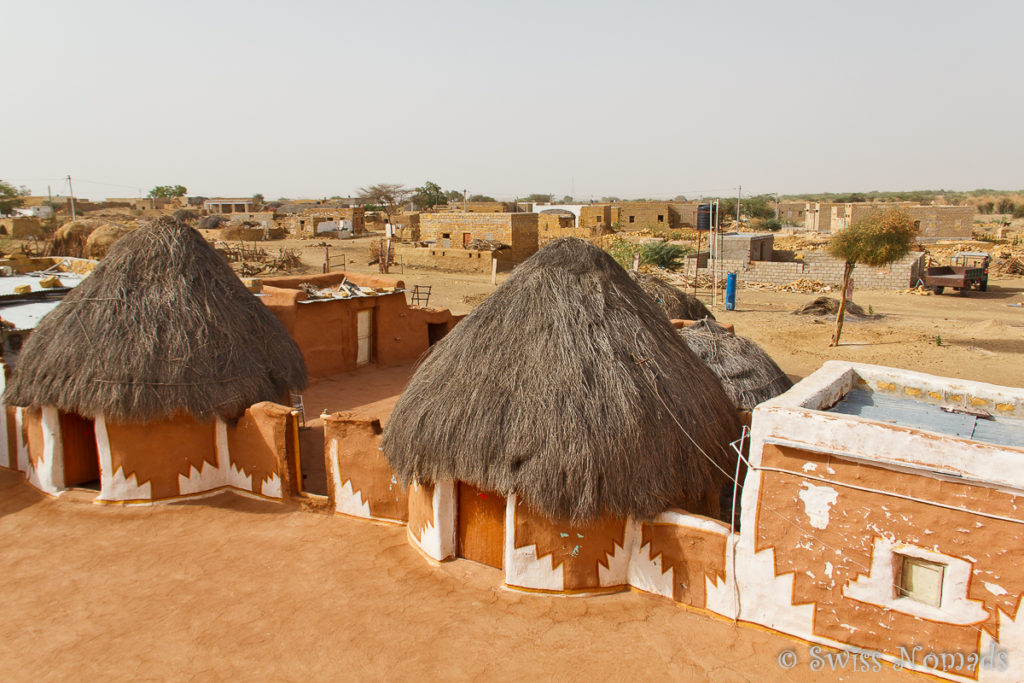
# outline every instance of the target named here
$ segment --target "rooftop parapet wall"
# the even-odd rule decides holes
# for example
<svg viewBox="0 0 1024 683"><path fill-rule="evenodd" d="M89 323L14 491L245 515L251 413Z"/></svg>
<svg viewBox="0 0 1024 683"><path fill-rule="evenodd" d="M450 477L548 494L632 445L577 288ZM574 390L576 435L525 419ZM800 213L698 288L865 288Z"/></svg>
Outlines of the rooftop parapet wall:
<svg viewBox="0 0 1024 683"><path fill-rule="evenodd" d="M818 451L883 465L906 467L1024 491L1024 449L934 432L914 424L897 424L826 411L853 389L869 387L914 401L922 397L933 403L941 401L933 396L942 396L975 406L983 405L1005 417L1019 417L1024 411L1024 389L1003 387L977 382L937 377L905 370L836 361L829 361L820 369L796 385L789 392L758 406L754 412L751 439L751 462L757 467L766 443Z"/></svg>

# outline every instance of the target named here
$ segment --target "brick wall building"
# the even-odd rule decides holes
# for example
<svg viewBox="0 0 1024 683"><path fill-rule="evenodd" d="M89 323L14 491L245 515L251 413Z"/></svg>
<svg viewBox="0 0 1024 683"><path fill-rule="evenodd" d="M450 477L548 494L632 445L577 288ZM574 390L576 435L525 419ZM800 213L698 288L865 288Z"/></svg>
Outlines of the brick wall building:
<svg viewBox="0 0 1024 683"><path fill-rule="evenodd" d="M612 206L609 204L595 204L591 205L585 205L580 208L580 213L578 222L578 226L582 228L608 228L613 223L612 216Z"/></svg>
<svg viewBox="0 0 1024 683"><path fill-rule="evenodd" d="M420 232L422 240L435 242L436 246L445 250L461 249L474 239L479 239L500 242L510 247L505 256L517 261L524 260L537 251L538 245L539 215L532 213L502 213L447 212L423 214L420 217Z"/></svg>
<svg viewBox="0 0 1024 683"><path fill-rule="evenodd" d="M366 230L365 219L365 211L363 207L333 208L329 207L313 206L300 212L286 217L280 220L281 224L292 233L299 235L313 235L318 224L325 222L347 220L352 222L354 235L364 234Z"/></svg>
<svg viewBox="0 0 1024 683"><path fill-rule="evenodd" d="M756 283L780 286L789 284L799 279L806 279L816 281L839 288L842 284L843 262L822 253L812 252L805 255L803 260L785 262L753 261L746 259L722 260L717 266L717 271L723 278L726 273L735 272L740 283ZM859 265L853 270L853 280L855 287L873 289L905 289L915 286L925 267L926 256L925 252L914 252L898 262L878 268ZM698 274L709 276L716 265L712 258L706 268L700 268ZM687 274L692 274L695 259L688 259Z"/></svg>

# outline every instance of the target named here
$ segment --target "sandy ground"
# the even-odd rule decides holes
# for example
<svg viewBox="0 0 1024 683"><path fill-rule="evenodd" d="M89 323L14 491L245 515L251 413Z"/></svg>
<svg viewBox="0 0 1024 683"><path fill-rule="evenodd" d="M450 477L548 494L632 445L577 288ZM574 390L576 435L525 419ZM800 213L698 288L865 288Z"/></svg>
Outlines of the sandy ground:
<svg viewBox="0 0 1024 683"><path fill-rule="evenodd" d="M27 486L19 474L0 469L0 664L2 680L128 679L213 680L444 679L521 680L528 676L577 680L822 680L825 674L811 671L808 647L779 635L686 610L665 599L636 592L586 598L540 596L499 589L501 572L463 560L434 567L406 542L406 528L308 512L227 494L190 504L130 508L48 499ZM882 672L845 675L844 680L891 680L910 677L885 668ZM794 649L802 662L789 672L776 664L780 651Z"/></svg>

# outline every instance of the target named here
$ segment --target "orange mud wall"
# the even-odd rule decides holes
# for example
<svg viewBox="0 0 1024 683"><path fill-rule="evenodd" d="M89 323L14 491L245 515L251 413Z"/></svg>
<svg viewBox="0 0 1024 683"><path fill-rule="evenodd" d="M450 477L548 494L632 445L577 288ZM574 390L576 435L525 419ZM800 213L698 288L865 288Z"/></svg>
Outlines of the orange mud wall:
<svg viewBox="0 0 1024 683"><path fill-rule="evenodd" d="M265 497L284 498L291 492L289 461L292 453L294 421L290 408L268 402L252 405L232 426L218 420L197 421L189 415L148 423L123 423L107 420L99 431L104 432L108 449L104 448L103 437L97 435L102 471L102 499L113 501L158 500L198 494L223 488L231 488Z"/></svg>
<svg viewBox="0 0 1024 683"><path fill-rule="evenodd" d="M532 563L552 581L520 582L512 573L515 562L506 557L506 582L510 585L531 589L558 592L593 592L623 589L627 584L625 572L613 577L609 573L610 558L622 551L626 543L627 524L625 519L608 518L584 525L551 520L518 499L514 502L514 529L506 529L506 534L511 533L512 552L516 555L527 553ZM561 580L556 577L560 568Z"/></svg>
<svg viewBox="0 0 1024 683"><path fill-rule="evenodd" d="M434 484L411 484L408 490L408 527L410 535L419 543L423 542L424 533L428 528L432 528L435 524L433 504L434 492Z"/></svg>
<svg viewBox="0 0 1024 683"><path fill-rule="evenodd" d="M380 420L347 413L339 413L325 418L325 451L329 497L332 506L337 512L365 518L405 522L410 518L410 495L400 485L379 448L381 431Z"/></svg>
<svg viewBox="0 0 1024 683"><path fill-rule="evenodd" d="M630 583L637 588L671 597L674 601L701 608L706 606L706 580L726 581L726 554L728 539L728 527L709 518L674 510L640 524L639 557L632 561ZM709 528L702 528L690 524L702 525Z"/></svg>
<svg viewBox="0 0 1024 683"><path fill-rule="evenodd" d="M129 424L106 421L110 450L110 476L117 477L119 471L124 480L135 478L134 483L139 486L149 483L149 498L155 500L180 496L179 475L189 476L193 468L200 472L208 464L216 468L218 463L215 444L214 421L199 422L188 416L181 416L157 422Z"/></svg>
<svg viewBox="0 0 1024 683"><path fill-rule="evenodd" d="M297 427L296 418L290 408L270 402L262 402L249 407L233 428L227 428L228 449L231 466L251 479L251 487L246 489L254 494L277 498L288 498L295 493L290 460L294 459L294 434Z"/></svg>
<svg viewBox="0 0 1024 683"><path fill-rule="evenodd" d="M7 462L4 466L14 469L18 469L17 455L18 447L17 441L18 437L16 423L17 408L10 406L5 406L6 416L6 424L7 432L6 436L7 442L7 451L8 457Z"/></svg>
<svg viewBox="0 0 1024 683"><path fill-rule="evenodd" d="M899 646L940 644L943 652L961 652L965 657L978 652L982 630L998 640L1000 625L1017 616L1024 585L1024 565L1020 560L1021 524L926 504L920 499L1024 521L1020 496L991 488L882 468L837 457L775 445L765 445L763 466L788 470L795 473L763 472L756 528L743 533L756 533L755 553L773 548L776 575L793 574L792 605L814 605L813 634L899 657ZM950 623L955 601L947 602L945 590L939 609L946 613L930 620L844 595L859 578L870 575L878 542L895 539L897 552L908 545L943 554L953 560L969 562L971 567L963 598L976 602L981 617L971 623ZM797 474L812 464L815 477L888 492L876 493L834 485L835 497L823 528L812 528L800 496L812 486L828 486L819 481L808 481ZM787 523L765 509L769 507L797 525ZM887 564L888 580L895 581L895 568ZM813 533L814 541L798 527ZM895 495L919 498L907 501Z"/></svg>
<svg viewBox="0 0 1024 683"><path fill-rule="evenodd" d="M307 282L321 288L337 286L344 278L360 286L404 288L404 282L340 272L333 272L328 274L288 278L265 279L262 300L279 319L302 352L311 379L327 377L357 369L357 313L362 310L372 309L371 363L382 365L395 365L413 361L420 357L432 343L428 325L443 326L446 333L459 320L446 310L417 309L408 307L404 292L303 304L307 294L295 288L301 283Z"/></svg>
<svg viewBox="0 0 1024 683"><path fill-rule="evenodd" d="M28 454L29 461L33 467L39 464L44 458L44 443L42 425L42 413L41 409L37 407L23 409L22 427Z"/></svg>

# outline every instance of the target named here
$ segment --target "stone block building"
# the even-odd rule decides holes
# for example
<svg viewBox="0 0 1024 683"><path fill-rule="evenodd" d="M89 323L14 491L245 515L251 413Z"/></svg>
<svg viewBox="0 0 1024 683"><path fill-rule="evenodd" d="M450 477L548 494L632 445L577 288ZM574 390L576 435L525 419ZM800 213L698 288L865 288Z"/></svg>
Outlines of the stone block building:
<svg viewBox="0 0 1024 683"><path fill-rule="evenodd" d="M462 250L475 239L500 242L510 247L502 255L514 261L523 261L538 250L539 215L532 213L499 213L445 212L420 215L420 235L423 240L434 242L435 247L446 250Z"/></svg>

